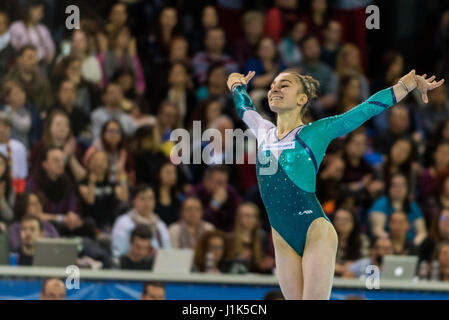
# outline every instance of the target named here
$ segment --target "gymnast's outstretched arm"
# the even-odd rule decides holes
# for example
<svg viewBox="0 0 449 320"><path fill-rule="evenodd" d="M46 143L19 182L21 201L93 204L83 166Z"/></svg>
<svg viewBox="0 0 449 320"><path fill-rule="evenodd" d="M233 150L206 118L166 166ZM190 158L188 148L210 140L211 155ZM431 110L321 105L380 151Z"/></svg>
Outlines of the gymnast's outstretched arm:
<svg viewBox="0 0 449 320"><path fill-rule="evenodd" d="M426 80L426 75L420 76L416 74L414 69L410 73L402 77L397 84L389 88L380 91L373 95L367 100L354 108L340 115L333 116L324 118L314 122L310 125L321 133L320 137L327 143L340 136L347 134L360 126L372 117L382 112L405 98L410 92L416 88L420 90L422 96L423 102L428 103L427 91L432 90L440 86L444 83L444 78L436 83L434 75Z"/></svg>

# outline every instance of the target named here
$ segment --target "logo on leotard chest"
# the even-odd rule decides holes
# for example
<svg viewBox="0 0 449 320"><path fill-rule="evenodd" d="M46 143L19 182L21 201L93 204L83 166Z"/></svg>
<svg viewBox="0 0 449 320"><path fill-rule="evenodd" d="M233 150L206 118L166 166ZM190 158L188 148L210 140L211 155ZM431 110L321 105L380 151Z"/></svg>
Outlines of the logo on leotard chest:
<svg viewBox="0 0 449 320"><path fill-rule="evenodd" d="M314 212L311 210L303 210L305 211L300 211L296 214L301 215L306 215L311 214Z"/></svg>
<svg viewBox="0 0 449 320"><path fill-rule="evenodd" d="M273 150L277 150L294 149L295 147L295 141L289 141L291 142L278 143L270 144L266 144L263 149L264 151Z"/></svg>

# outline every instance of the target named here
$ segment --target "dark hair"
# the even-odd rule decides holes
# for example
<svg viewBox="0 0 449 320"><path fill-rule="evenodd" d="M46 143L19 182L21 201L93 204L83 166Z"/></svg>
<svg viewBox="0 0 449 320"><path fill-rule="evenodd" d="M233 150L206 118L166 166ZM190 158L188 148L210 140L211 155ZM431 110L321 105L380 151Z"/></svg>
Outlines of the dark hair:
<svg viewBox="0 0 449 320"><path fill-rule="evenodd" d="M44 3L40 0L28 0L26 4L21 8L22 12L22 21L25 21L23 22L28 23L31 19L30 13L30 9L40 6L44 6Z"/></svg>
<svg viewBox="0 0 449 320"><path fill-rule="evenodd" d="M152 233L149 227L150 226L139 224L133 230L130 237L130 242L131 244L136 237L146 240L151 240L152 236Z"/></svg>
<svg viewBox="0 0 449 320"><path fill-rule="evenodd" d="M37 52L37 48L36 46L31 44L26 44L28 45L25 45L19 49L17 53L17 57L21 57L27 50L31 50Z"/></svg>
<svg viewBox="0 0 449 320"><path fill-rule="evenodd" d="M204 234L199 240L195 248L194 261L195 266L200 272L204 272L206 269L206 257L208 250L209 242L211 238L217 237L222 239L224 247L223 254L221 259L218 264L219 269L222 266L225 260L228 255L228 246L227 235L225 232L218 230L212 230L214 231L209 231Z"/></svg>
<svg viewBox="0 0 449 320"><path fill-rule="evenodd" d="M207 71L207 85L209 85L209 79L212 73L217 69L224 68L225 70L225 64L222 62L213 62L209 67Z"/></svg>
<svg viewBox="0 0 449 320"><path fill-rule="evenodd" d="M67 141L73 136L72 130L70 124L70 118L66 111L62 109L54 109L54 110L50 112L50 114L46 117L44 125L44 130L42 138L43 146L46 148L53 146L53 142L51 136L51 126L54 119L55 117L59 115L65 117L68 121L68 125L69 131L66 142Z"/></svg>
<svg viewBox="0 0 449 320"><path fill-rule="evenodd" d="M146 184L140 184L136 186L133 191L133 200L141 193L146 192L148 190L154 191L152 187Z"/></svg>
<svg viewBox="0 0 449 320"><path fill-rule="evenodd" d="M113 123L117 124L119 128L121 136L121 138L117 146L117 150L124 148L126 149L126 139L122 124L121 124L119 120L113 118L104 123L101 130L100 138L103 148L106 152L111 152L113 151L111 146L106 142L105 135L108 126Z"/></svg>
<svg viewBox="0 0 449 320"><path fill-rule="evenodd" d="M29 204L29 199L31 195L35 195L39 200L42 205L43 201L42 199L43 199L42 195L38 193L24 192L25 193L17 194L16 197L14 205L14 221L21 221L23 217L27 216L27 211Z"/></svg>
<svg viewBox="0 0 449 320"><path fill-rule="evenodd" d="M409 157L405 160L405 161L399 168L399 172L403 174L407 179L407 180L412 181L413 172L412 168L412 164L414 159L415 149L413 142L408 138L404 137L400 137L402 138L397 139L391 146L389 150L387 158L383 165L382 172L383 170L383 175L385 178L387 180L391 174L390 170L392 163L391 155L391 151L393 147L398 141L402 140L406 141L410 144L411 148Z"/></svg>
<svg viewBox="0 0 449 320"><path fill-rule="evenodd" d="M400 172L398 172L390 175L386 180L386 195L390 203L392 203L392 200L390 195L390 191L392 184L393 179L398 176L403 176L406 181L407 192L405 197L402 202L402 211L407 214L407 217L409 215L411 207L411 202L409 198L411 190L410 181L408 177L404 174Z"/></svg>
<svg viewBox="0 0 449 320"><path fill-rule="evenodd" d="M11 169L7 159L6 156L1 153L0 154L0 158L4 161L5 167L5 171L1 177L0 175L0 182L6 181L5 182L5 199L7 199L8 200L12 192L13 192L12 179Z"/></svg>
<svg viewBox="0 0 449 320"><path fill-rule="evenodd" d="M20 220L21 226L24 222L31 221L37 221L39 226L39 230L42 231L43 231L43 226L42 222L38 217L31 215L26 215Z"/></svg>
<svg viewBox="0 0 449 320"><path fill-rule="evenodd" d="M278 291L270 291L266 293L263 299L264 300L285 300L285 299L281 291L277 290Z"/></svg>
<svg viewBox="0 0 449 320"><path fill-rule="evenodd" d="M218 172L224 173L228 175L229 177L230 172L229 168L225 165L220 164L216 165L212 165L207 168L204 175L206 177L210 177L213 173Z"/></svg>
<svg viewBox="0 0 449 320"><path fill-rule="evenodd" d="M352 260L356 260L360 258L362 242L361 244L360 234L361 236L360 224L358 220L354 211L341 207L336 209L332 217L332 222L334 222L338 211L343 210L349 212L353 223L353 227L351 231L347 240L347 245L344 256L341 259L349 261Z"/></svg>
<svg viewBox="0 0 449 320"><path fill-rule="evenodd" d="M143 283L143 295L145 295L149 292L147 292L147 287L150 286L161 288L165 290L166 288L165 284L161 282L151 281L147 281Z"/></svg>

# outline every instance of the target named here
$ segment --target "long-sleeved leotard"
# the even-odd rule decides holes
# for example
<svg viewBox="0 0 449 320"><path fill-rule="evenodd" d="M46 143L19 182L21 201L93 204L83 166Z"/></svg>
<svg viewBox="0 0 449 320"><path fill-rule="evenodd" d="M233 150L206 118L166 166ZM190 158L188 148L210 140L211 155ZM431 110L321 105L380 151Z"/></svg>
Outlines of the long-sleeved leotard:
<svg viewBox="0 0 449 320"><path fill-rule="evenodd" d="M256 136L258 148L257 165L257 175L260 192L270 220L270 224L291 247L302 257L308 229L313 221L320 217L327 218L315 194L317 172L326 150L331 141L354 130L371 118L397 103L395 95L392 87L380 91L361 104L343 114L324 118L295 128L281 139L277 139L277 130L274 124L262 118L256 111L244 85L239 85L234 92L234 100L237 113Z"/></svg>

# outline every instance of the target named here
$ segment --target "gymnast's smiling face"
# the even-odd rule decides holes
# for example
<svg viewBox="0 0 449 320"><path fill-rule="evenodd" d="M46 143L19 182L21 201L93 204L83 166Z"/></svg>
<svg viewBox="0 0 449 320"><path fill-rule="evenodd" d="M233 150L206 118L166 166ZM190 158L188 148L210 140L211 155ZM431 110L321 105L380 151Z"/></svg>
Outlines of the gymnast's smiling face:
<svg viewBox="0 0 449 320"><path fill-rule="evenodd" d="M294 75L290 73L280 73L274 80L271 85L270 89L268 93L268 100L270 108L273 112L281 113L293 110L307 103L307 96L304 92L303 86L299 79Z"/></svg>

